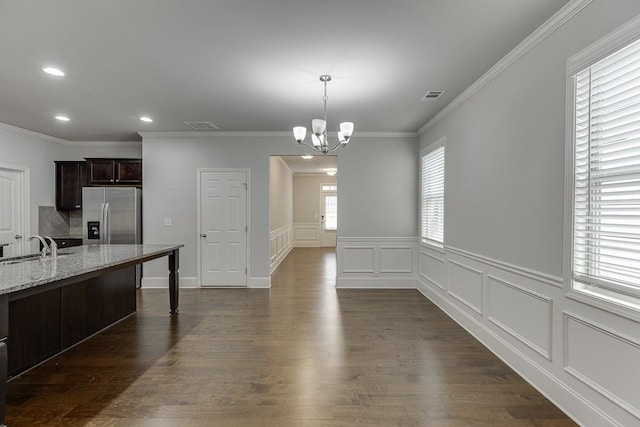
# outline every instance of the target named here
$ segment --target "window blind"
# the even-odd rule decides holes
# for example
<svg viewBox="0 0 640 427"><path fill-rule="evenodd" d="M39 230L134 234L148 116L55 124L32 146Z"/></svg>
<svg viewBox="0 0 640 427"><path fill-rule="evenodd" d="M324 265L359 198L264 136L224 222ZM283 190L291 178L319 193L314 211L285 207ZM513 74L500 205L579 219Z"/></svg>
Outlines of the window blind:
<svg viewBox="0 0 640 427"><path fill-rule="evenodd" d="M575 88L573 247L573 278L575 282L591 285L634 296L640 296L640 40L617 51L574 75Z"/></svg>
<svg viewBox="0 0 640 427"><path fill-rule="evenodd" d="M422 190L421 223L421 238L443 245L444 222L444 145L426 154L422 158L422 168L421 186Z"/></svg>

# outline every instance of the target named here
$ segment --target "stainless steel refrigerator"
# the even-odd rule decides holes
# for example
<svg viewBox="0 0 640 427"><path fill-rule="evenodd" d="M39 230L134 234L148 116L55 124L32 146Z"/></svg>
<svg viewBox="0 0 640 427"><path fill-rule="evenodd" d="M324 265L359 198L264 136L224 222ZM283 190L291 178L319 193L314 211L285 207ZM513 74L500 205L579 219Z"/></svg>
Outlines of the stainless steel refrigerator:
<svg viewBox="0 0 640 427"><path fill-rule="evenodd" d="M83 233L83 245L100 244L142 244L142 239L141 190L133 187L83 187L82 192L82 201L83 211L82 215ZM136 286L140 286L142 274L142 268L139 264L136 268Z"/></svg>

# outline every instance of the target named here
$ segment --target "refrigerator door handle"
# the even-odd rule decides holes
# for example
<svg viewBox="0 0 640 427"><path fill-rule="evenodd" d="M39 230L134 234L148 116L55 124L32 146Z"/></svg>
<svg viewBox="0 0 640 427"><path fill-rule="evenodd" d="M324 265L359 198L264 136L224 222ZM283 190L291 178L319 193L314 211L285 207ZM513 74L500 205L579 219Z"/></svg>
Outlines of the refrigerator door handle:
<svg viewBox="0 0 640 427"><path fill-rule="evenodd" d="M109 209L110 211L109 203L105 203L104 206L104 222L105 236L104 243L105 243L109 244L111 239L110 224Z"/></svg>
<svg viewBox="0 0 640 427"><path fill-rule="evenodd" d="M105 204L101 202L100 207L100 242L101 244L105 242L105 237L104 239L105 234L105 230L106 226L105 221Z"/></svg>

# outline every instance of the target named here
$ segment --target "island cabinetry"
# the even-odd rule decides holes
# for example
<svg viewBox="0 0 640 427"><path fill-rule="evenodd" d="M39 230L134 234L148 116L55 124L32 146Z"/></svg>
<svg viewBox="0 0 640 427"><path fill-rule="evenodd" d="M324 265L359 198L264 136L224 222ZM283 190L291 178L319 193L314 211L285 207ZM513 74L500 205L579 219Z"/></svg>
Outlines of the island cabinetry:
<svg viewBox="0 0 640 427"><path fill-rule="evenodd" d="M8 373L10 377L15 375L60 352L61 348L61 341L60 322L61 318L60 307L60 288L48 291L13 301L9 302L9 334L7 342L8 348Z"/></svg>
<svg viewBox="0 0 640 427"><path fill-rule="evenodd" d="M0 295L0 404L0 423L4 423L5 411L5 407L4 403L6 400L7 376L7 347L6 342L8 335L8 295Z"/></svg>
<svg viewBox="0 0 640 427"><path fill-rule="evenodd" d="M62 288L61 343L63 349L75 344L136 311L135 266L126 269L112 272L106 275L93 278L86 281L73 284Z"/></svg>
<svg viewBox="0 0 640 427"><path fill-rule="evenodd" d="M82 161L55 161L56 177L56 208L60 210L82 209L82 187L87 185L86 162Z"/></svg>
<svg viewBox="0 0 640 427"><path fill-rule="evenodd" d="M7 342L8 350L8 376L12 377L85 339L136 311L135 267L129 267L62 287L17 298L9 302L8 337Z"/></svg>
<svg viewBox="0 0 640 427"><path fill-rule="evenodd" d="M142 159L117 159L95 158L87 158L88 176L88 185L94 186L117 185L129 185L138 186L142 185Z"/></svg>

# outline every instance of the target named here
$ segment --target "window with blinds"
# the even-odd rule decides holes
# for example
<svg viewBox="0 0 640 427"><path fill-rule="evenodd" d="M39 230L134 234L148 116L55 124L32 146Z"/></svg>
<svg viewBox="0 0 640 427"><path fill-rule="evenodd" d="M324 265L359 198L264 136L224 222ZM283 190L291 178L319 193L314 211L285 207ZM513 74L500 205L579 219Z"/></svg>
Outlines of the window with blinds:
<svg viewBox="0 0 640 427"><path fill-rule="evenodd" d="M421 163L421 237L428 242L443 246L444 220L444 145L440 147L422 156Z"/></svg>
<svg viewBox="0 0 640 427"><path fill-rule="evenodd" d="M640 40L637 40L573 75L574 86L574 179L572 268L574 285L586 285L640 298Z"/></svg>

